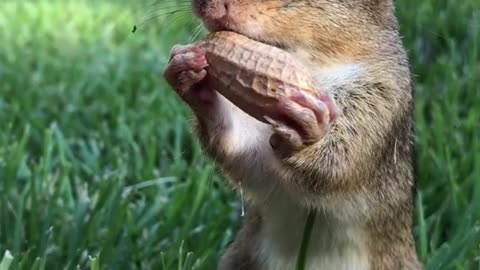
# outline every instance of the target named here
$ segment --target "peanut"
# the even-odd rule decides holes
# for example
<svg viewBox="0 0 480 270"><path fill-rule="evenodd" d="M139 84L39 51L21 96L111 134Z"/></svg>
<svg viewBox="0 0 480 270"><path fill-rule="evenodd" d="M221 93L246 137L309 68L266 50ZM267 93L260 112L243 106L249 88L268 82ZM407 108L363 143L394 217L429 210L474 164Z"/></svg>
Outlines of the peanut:
<svg viewBox="0 0 480 270"><path fill-rule="evenodd" d="M209 34L202 42L206 52L206 58L209 65L207 69L207 81L209 85L244 111L264 123L264 115L274 119L279 117L276 107L280 97L290 95L294 92L299 91L311 97L316 95L313 80L309 70L290 54L283 50L248 38L242 35L232 32L223 31Z"/></svg>

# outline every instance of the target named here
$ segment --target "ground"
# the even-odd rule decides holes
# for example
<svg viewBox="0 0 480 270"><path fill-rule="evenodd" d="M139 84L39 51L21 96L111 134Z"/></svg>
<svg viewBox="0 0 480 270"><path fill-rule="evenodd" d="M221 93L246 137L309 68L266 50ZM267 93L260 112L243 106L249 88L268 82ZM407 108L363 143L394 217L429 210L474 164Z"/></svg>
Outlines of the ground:
<svg viewBox="0 0 480 270"><path fill-rule="evenodd" d="M187 0L166 0L160 3L106 0L1 0L0 7L0 260L7 251L14 257L10 269L40 270L47 269L213 269L217 258L232 238L240 221L239 201L224 183L224 179L203 155L189 129L188 112L162 79L161 73L171 46L198 38L197 22L191 19ZM479 269L480 263L480 106L480 1L476 0L406 0L396 2L402 35L411 60L416 92L417 199L415 221L415 235L420 258L429 270L452 269ZM0 270L6 270L9 256L5 256ZM177 9L181 9L166 20L164 15ZM137 31L132 33L133 24L137 24Z"/></svg>

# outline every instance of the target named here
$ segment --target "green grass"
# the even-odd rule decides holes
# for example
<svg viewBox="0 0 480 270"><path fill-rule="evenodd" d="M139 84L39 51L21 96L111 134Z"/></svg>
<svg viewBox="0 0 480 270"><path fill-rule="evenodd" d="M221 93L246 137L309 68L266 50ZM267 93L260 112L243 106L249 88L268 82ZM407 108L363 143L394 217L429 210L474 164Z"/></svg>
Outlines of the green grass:
<svg viewBox="0 0 480 270"><path fill-rule="evenodd" d="M37 270L46 269L214 269L218 255L232 239L240 220L238 202L209 161L205 159L188 127L188 113L162 79L161 72L172 44L189 42L195 26L187 16L174 16L170 25L161 20L150 21L132 35L131 29L149 9L123 1L59 0L2 0L0 4L0 261L0 270L13 269ZM397 1L402 34L410 56L416 83L416 135L418 171L418 185L415 232L419 254L428 269L480 269L480 106L480 1L429 0L423 1ZM13 257L10 267L8 254L7 249Z"/></svg>

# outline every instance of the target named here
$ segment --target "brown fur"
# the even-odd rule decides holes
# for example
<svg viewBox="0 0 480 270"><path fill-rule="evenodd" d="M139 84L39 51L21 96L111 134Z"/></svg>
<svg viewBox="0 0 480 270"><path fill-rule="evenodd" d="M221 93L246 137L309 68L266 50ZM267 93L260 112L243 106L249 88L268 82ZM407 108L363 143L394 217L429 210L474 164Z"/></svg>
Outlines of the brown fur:
<svg viewBox="0 0 480 270"><path fill-rule="evenodd" d="M228 29L293 52L306 51L308 56L305 60L313 68L348 62L363 63L364 76L347 84L339 84L337 89L326 89L334 93L334 99L343 113L318 142L278 158L280 168L277 174L280 187L289 191L302 207L317 209L328 217L342 219L347 223L358 223L367 233L368 259L372 269L422 269L416 254L412 233L413 191L414 183L412 155L412 127L413 101L408 60L400 39L392 1L388 0L207 0L195 2L195 10L210 30ZM222 122L208 125L209 120L199 117L195 124L197 134L204 149L219 165L235 184L248 176L248 170L268 170L246 161L259 155L256 149L245 149L243 153L230 153L224 134L229 125ZM255 258L258 233L265 221L253 202L243 228L221 261L219 269L259 269ZM368 204L367 210L350 213L347 218L337 216L336 212L342 212L334 202L347 202L353 198L359 198ZM214 20L210 18L224 2L228 4L229 19ZM254 30L257 25L262 27L261 36ZM246 192L255 192L255 188L247 188Z"/></svg>

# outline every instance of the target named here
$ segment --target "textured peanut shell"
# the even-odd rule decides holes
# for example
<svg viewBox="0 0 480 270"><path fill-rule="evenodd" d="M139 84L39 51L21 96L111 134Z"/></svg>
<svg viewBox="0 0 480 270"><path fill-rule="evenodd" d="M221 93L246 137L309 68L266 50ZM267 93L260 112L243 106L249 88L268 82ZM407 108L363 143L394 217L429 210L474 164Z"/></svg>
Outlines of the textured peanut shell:
<svg viewBox="0 0 480 270"><path fill-rule="evenodd" d="M207 69L207 80L210 86L216 90L245 112L265 123L264 115L277 120L280 116L277 107L280 97L289 96L298 90L310 97L315 96L314 83L308 69L286 51L248 38L232 32L221 31L208 35L203 41L203 46L206 51L206 58L209 65Z"/></svg>

